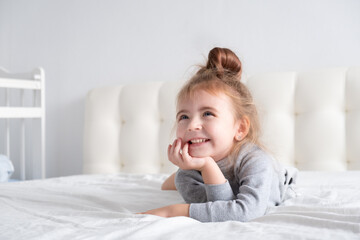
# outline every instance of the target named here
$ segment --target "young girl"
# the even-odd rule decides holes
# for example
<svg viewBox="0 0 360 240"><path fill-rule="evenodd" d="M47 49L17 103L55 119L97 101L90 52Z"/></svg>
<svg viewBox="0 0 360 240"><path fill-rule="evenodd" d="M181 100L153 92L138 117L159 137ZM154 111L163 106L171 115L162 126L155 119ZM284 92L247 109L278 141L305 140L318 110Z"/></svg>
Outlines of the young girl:
<svg viewBox="0 0 360 240"><path fill-rule="evenodd" d="M163 190L178 190L187 204L177 204L145 212L144 214L152 214L165 217L182 216L189 216L202 222L214 222L231 220L248 221L264 215L268 207L275 206L281 203L285 197L287 186L295 180L285 169L281 169L265 151L260 147L259 138L259 123L256 108L250 93L246 86L241 81L242 66L239 59L231 50L224 48L214 48L209 53L207 64L198 71L179 92L177 99L177 113L176 117L177 125L177 138L168 148L168 157L171 162L179 167L178 171L169 177L162 185Z"/></svg>

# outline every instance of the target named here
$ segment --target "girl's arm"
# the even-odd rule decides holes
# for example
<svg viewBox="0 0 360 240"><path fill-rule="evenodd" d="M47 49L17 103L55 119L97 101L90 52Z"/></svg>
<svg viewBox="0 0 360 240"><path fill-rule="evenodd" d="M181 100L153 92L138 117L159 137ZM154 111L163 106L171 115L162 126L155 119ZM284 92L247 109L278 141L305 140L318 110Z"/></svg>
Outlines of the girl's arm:
<svg viewBox="0 0 360 240"><path fill-rule="evenodd" d="M206 162L202 168L200 169L204 183L209 185L213 185L222 184L226 183L226 180L222 172L215 161L213 160L214 159L208 158Z"/></svg>
<svg viewBox="0 0 360 240"><path fill-rule="evenodd" d="M275 204L280 202L279 183L274 182L275 171L272 165L271 159L261 154L255 154L253 153L242 159L241 166L235 174L239 177L238 181L239 185L239 190L234 200L214 201L209 201L205 203L195 203L190 205L189 212L190 217L202 222L216 222L232 220L245 222L264 215L269 204ZM216 190L211 192L217 197L218 195Z"/></svg>
<svg viewBox="0 0 360 240"><path fill-rule="evenodd" d="M189 217L189 210L190 204L173 204L175 205L171 205L156 209L150 210L139 214L147 214L156 215L162 217L169 217L184 216Z"/></svg>
<svg viewBox="0 0 360 240"><path fill-rule="evenodd" d="M173 173L172 175L167 178L164 182L161 187L161 190L176 190L175 181L175 177L176 173Z"/></svg>
<svg viewBox="0 0 360 240"><path fill-rule="evenodd" d="M217 201L221 200L223 201L232 200L236 198L230 184L224 177L221 171L216 162L212 161L214 166L209 165L201 171L191 170L182 170L180 169L177 173L175 181L176 187L178 191L183 198L187 203L202 203L210 201ZM204 179L206 179L206 183L204 183Z"/></svg>

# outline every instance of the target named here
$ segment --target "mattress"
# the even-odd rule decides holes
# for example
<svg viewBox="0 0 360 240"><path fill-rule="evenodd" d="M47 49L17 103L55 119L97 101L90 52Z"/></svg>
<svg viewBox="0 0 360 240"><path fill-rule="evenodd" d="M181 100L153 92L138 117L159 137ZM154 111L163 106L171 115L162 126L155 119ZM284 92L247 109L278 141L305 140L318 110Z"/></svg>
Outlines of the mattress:
<svg viewBox="0 0 360 240"><path fill-rule="evenodd" d="M177 203L183 203L181 196L175 191L161 191L160 186L168 175L164 174L130 174L82 175L48 179L7 183L0 184L0 239L360 239L360 171L334 172L303 172L299 173L296 189L296 197L285 201L282 205L268 209L266 215L246 223L231 221L219 223L202 223L187 217L162 218L158 216L135 214L151 209Z"/></svg>

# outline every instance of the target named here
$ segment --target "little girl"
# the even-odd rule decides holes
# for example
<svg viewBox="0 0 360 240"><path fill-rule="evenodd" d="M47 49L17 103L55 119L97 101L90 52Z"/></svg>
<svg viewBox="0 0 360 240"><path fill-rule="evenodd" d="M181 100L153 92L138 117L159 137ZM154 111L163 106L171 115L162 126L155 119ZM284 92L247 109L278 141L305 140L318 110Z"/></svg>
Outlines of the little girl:
<svg viewBox="0 0 360 240"><path fill-rule="evenodd" d="M183 87L180 91L177 98L177 113L176 117L177 125L177 138L168 148L168 157L171 162L179 167L178 171L169 177L162 185L162 190L178 190L187 204L176 204L148 211L143 214L152 214L165 217L182 216L188 216L203 222L215 222L231 220L242 221L248 221L264 215L268 207L275 206L281 203L285 197L288 185L295 182L295 176L290 176L289 172L279 166L263 149L259 141L259 122L256 108L249 90L241 81L242 66L240 60L231 50L224 48L214 48L209 52L207 64L200 69Z"/></svg>

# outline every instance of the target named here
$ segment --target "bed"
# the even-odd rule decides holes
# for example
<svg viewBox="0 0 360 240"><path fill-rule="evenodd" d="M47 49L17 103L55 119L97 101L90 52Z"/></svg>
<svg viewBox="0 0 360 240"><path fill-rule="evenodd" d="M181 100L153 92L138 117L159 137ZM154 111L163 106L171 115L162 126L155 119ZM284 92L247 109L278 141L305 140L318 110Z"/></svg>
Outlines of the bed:
<svg viewBox="0 0 360 240"><path fill-rule="evenodd" d="M154 208L184 202L176 191L160 191L160 185L176 168L166 160L166 146L174 137L173 125L175 112L174 101L181 82L153 82L96 88L89 92L86 99L84 130L84 155L83 162L84 174L57 178L0 184L0 239L282 239L360 239L360 151L358 147L360 134L360 67L350 67L297 72L282 72L253 75L244 79L252 92L259 109L263 130L262 139L276 158L285 165L296 166L299 170L295 197L276 207L269 208L264 216L245 223L230 221L219 223L202 223L188 217L163 218L156 216L135 214Z"/></svg>

